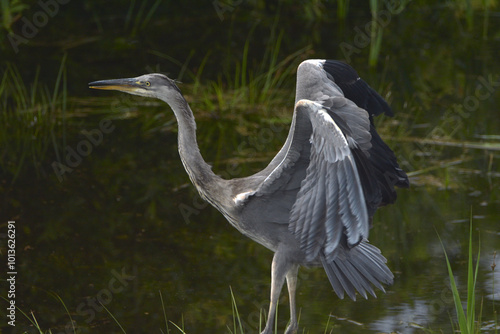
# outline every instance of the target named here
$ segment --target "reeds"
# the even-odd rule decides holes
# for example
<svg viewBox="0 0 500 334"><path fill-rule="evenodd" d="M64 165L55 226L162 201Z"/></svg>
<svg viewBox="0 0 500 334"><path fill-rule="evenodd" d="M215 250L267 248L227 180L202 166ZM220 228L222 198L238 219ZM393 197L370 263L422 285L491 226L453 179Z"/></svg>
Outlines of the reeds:
<svg viewBox="0 0 500 334"><path fill-rule="evenodd" d="M200 86L204 88L202 92L203 98L195 102L202 104L201 109L223 111L237 108L241 109L249 106L266 105L270 111L270 104L283 103L285 99L281 90L289 83L295 81L294 75L298 65L310 49L310 45L302 48L283 58L280 54L281 45L284 35L284 31L278 29L278 16L271 29L269 38L262 57L257 63L251 62L249 54L252 47L253 29L249 32L242 49L241 58L232 57L218 77L207 81L201 80L204 69L212 53L208 51L195 73L188 69L187 64L191 59L192 53L185 62L181 62L169 56L156 51L150 52L173 63L180 67L179 80L186 76L193 82L192 89L192 94L199 94Z"/></svg>
<svg viewBox="0 0 500 334"><path fill-rule="evenodd" d="M337 0L337 18L342 21L343 21L346 19L349 7L349 0Z"/></svg>
<svg viewBox="0 0 500 334"><path fill-rule="evenodd" d="M2 27L7 31L11 32L13 30L11 29L13 22L14 24L16 18L21 12L30 7L26 4L25 4L20 0L0 0L0 8L2 13L1 17L2 21Z"/></svg>
<svg viewBox="0 0 500 334"><path fill-rule="evenodd" d="M51 329L44 331L40 325L39 325L38 321L35 316L34 311L29 311L29 315L16 305L16 310L20 312L28 321L31 325L36 331L37 333L41 334L52 333ZM48 292L49 295L61 303L63 306L67 315L68 315L70 321L72 333L77 334L77 328L75 327L75 323L66 305L62 299L57 293L53 292ZM67 329L66 334L70 330L68 325L66 328ZM4 297L0 297L4 300L8 302L8 300ZM26 333L28 332L23 332Z"/></svg>
<svg viewBox="0 0 500 334"><path fill-rule="evenodd" d="M483 16L482 31L482 38L487 39L489 22L490 10L492 7L496 7L497 3L496 1L488 0L475 1L471 0L458 0L451 2L450 0L449 4L455 11L455 15L461 19L465 20L465 24L468 31L471 32L475 29L475 16L478 12Z"/></svg>
<svg viewBox="0 0 500 334"><path fill-rule="evenodd" d="M125 30L130 32L130 36L133 37L141 30L145 28L160 4L162 0L155 0L152 5L148 9L149 1L142 1L138 9L136 7L136 0L131 0L125 19Z"/></svg>
<svg viewBox="0 0 500 334"><path fill-rule="evenodd" d="M468 262L467 287L467 293L466 312L464 310L449 259L448 258L446 251L443 244L443 249L445 256L455 308L460 332L464 334L474 334L480 332L480 323L482 307L480 310L478 319L476 323L476 314L477 310L475 297L477 277L479 266L480 252L479 248L478 250L475 269L473 264L472 239L472 215L471 217L470 224L469 239Z"/></svg>
<svg viewBox="0 0 500 334"><path fill-rule="evenodd" d="M52 92L39 81L39 69L37 69L33 82L29 84L25 83L15 65L11 64L5 65L0 84L0 145L3 149L0 161L0 168L8 173L13 184L24 168L31 163L36 173L40 173L42 163L52 145L57 158L65 140L65 120L67 96L65 62L66 57L64 55Z"/></svg>
<svg viewBox="0 0 500 334"><path fill-rule="evenodd" d="M369 63L370 67L375 67L377 64L381 48L382 39L383 33L383 27L378 24L379 20L380 2L379 0L370 0L370 9L372 17L370 33L370 40Z"/></svg>

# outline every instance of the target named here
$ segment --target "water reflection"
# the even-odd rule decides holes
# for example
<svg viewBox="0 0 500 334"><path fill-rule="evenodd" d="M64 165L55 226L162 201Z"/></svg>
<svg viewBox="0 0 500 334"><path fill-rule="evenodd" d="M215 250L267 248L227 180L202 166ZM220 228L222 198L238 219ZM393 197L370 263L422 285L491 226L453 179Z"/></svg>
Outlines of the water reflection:
<svg viewBox="0 0 500 334"><path fill-rule="evenodd" d="M486 267L483 269L486 273L484 276L483 287L485 291L485 297L489 300L497 302L500 301L500 271L496 267L494 271L490 267L492 262L482 267Z"/></svg>
<svg viewBox="0 0 500 334"><path fill-rule="evenodd" d="M419 333L423 328L427 328L432 322L432 314L428 304L425 300L416 299L410 304L404 303L389 309L390 314L379 319L373 322L369 325L369 328L375 331L385 333L390 333L394 332L411 334L414 333Z"/></svg>

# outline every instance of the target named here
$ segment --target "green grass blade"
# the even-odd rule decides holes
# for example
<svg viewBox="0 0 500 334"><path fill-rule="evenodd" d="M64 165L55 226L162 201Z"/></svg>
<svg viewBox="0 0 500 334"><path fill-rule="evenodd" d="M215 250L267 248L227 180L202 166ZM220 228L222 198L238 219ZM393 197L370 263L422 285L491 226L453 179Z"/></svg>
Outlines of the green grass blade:
<svg viewBox="0 0 500 334"><path fill-rule="evenodd" d="M171 321L169 322L172 323L182 334L186 334L184 330L176 324Z"/></svg>
<svg viewBox="0 0 500 334"><path fill-rule="evenodd" d="M473 325L474 307L474 297L473 274L472 251L472 223L470 224L469 239L468 265L467 284L467 327L468 333L472 333L472 329L471 324Z"/></svg>
<svg viewBox="0 0 500 334"><path fill-rule="evenodd" d="M182 81L185 73L188 68L189 63L192 57L194 56L195 52L196 51L192 50L191 51L186 60L182 66L179 72L177 79L178 81Z"/></svg>
<svg viewBox="0 0 500 334"><path fill-rule="evenodd" d="M479 268L480 252L480 243L479 241L478 252L475 268L473 263L472 240L473 229L472 216L472 211L471 213L469 235L468 261L467 274L467 295L466 312L464 312L456 284L447 254L441 239L438 235L440 241L445 255L450 281L451 288L452 292L457 315L460 333L472 334L480 332L480 326L476 326L476 320L475 315L476 311L475 290ZM480 321L482 313L482 302L478 321Z"/></svg>
<svg viewBox="0 0 500 334"><path fill-rule="evenodd" d="M194 81L193 94L197 94L199 86L200 86L201 82L201 77L207 62L212 52L211 50L209 51L208 51L202 60L199 66L198 67L198 71L197 69L196 74L193 78Z"/></svg>
<svg viewBox="0 0 500 334"><path fill-rule="evenodd" d="M59 90L59 86L62 80L62 76L64 71L66 59L67 57L67 53L64 53L59 70L56 81L53 93L53 95L51 103L51 107L54 108L55 106Z"/></svg>
<svg viewBox="0 0 500 334"><path fill-rule="evenodd" d="M246 75L247 73L247 68L248 54L249 48L250 36L248 37L246 41L244 47L242 60L241 71L241 77L240 86L235 87L235 88L246 87L247 83Z"/></svg>
<svg viewBox="0 0 500 334"><path fill-rule="evenodd" d="M472 256L472 219L471 219L469 235L469 250L468 269L467 288L468 286L467 303L467 328L469 333L473 333L474 326L475 304L475 283L476 281L474 277L474 270Z"/></svg>
<svg viewBox="0 0 500 334"><path fill-rule="evenodd" d="M32 311L31 314L33 316L33 320L22 310L17 306L14 307L29 321L30 321L35 328L39 331L39 333L43 334L43 332L39 326L33 313ZM8 304L9 302L10 301L6 298L2 296L1 298L7 302Z"/></svg>
<svg viewBox="0 0 500 334"><path fill-rule="evenodd" d="M482 0L484 9L483 14L483 30L482 35L483 39L487 39L488 35L489 18L490 14L490 0Z"/></svg>
<svg viewBox="0 0 500 334"><path fill-rule="evenodd" d="M473 317L472 324L472 328L473 330L475 326L476 328L475 315L475 288L477 281L477 277L479 268L480 252L480 242L479 240L478 247L478 253L476 261L476 266L474 276L474 281L473 288L474 292L473 295L474 303L474 307L472 310L472 319ZM478 320L479 325L477 327L477 332L481 331L480 330L480 322L482 311L482 303L480 313ZM471 220L471 224L472 226L472 222Z"/></svg>
<svg viewBox="0 0 500 334"><path fill-rule="evenodd" d="M165 307L164 302L162 295L161 290L159 290L159 293L162 306L163 313L166 327L167 333L170 333L168 325L168 321L167 319Z"/></svg>
<svg viewBox="0 0 500 334"><path fill-rule="evenodd" d="M466 19L467 25L469 30L472 30L474 25L474 16L473 9L472 5L471 0L465 0L466 8Z"/></svg>
<svg viewBox="0 0 500 334"><path fill-rule="evenodd" d="M459 324L460 331L463 333L467 333L467 327L466 316L463 309L458 291L451 266L443 243L441 239L438 234L445 256L450 282L453 297Z"/></svg>
<svg viewBox="0 0 500 334"><path fill-rule="evenodd" d="M233 317L234 333L236 333L236 320L237 320L240 332L242 334L244 333L242 325L240 316L238 311L237 306L233 292L231 287L230 285L231 299L232 299Z"/></svg>
<svg viewBox="0 0 500 334"><path fill-rule="evenodd" d="M135 0L132 0L128 9L125 19L125 30L128 30L128 28L132 20L132 16L134 11L135 4Z"/></svg>
<svg viewBox="0 0 500 334"><path fill-rule="evenodd" d="M70 319L71 324L73 329L73 332L76 334L76 329L74 325L75 323L72 318L70 313L64 302L60 296L54 292L50 292L54 298L60 302L63 306Z"/></svg>
<svg viewBox="0 0 500 334"><path fill-rule="evenodd" d="M126 332L119 322L118 321L110 311L101 303L100 304L107 312L117 324L120 328L124 334L126 334Z"/></svg>
<svg viewBox="0 0 500 334"><path fill-rule="evenodd" d="M141 25L141 29L145 28L149 22L151 18L156 11L159 5L161 4L162 0L156 0L152 7L149 10Z"/></svg>

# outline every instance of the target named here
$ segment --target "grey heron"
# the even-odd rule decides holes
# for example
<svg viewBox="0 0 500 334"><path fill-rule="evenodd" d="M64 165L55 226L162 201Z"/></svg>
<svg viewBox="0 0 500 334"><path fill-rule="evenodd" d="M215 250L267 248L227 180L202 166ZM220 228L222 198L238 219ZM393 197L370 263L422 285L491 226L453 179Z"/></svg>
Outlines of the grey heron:
<svg viewBox="0 0 500 334"><path fill-rule="evenodd" d="M191 109L174 81L163 74L148 74L133 78L96 81L89 83L90 88L122 91L131 94L161 99L170 106L178 122L178 147L181 160L190 178L202 197L222 213L229 223L243 234L274 252L271 269L270 305L266 325L263 334L270 334L273 328L277 303L285 280L288 288L290 307L290 321L285 334L296 333L298 327L295 302L298 266L322 266L336 294L341 298L346 294L355 301L357 293L367 299L367 293L375 296L373 286L385 292L382 284L391 284L394 277L387 265L387 261L378 249L367 241L374 213L378 207L394 202L396 198L395 187L409 187L408 177L398 164L394 153L382 140L375 130L372 117L383 113L393 115L386 101L361 78L351 66L335 60L305 60L297 68L296 97L293 118L287 139L279 152L263 170L251 176L227 180L216 175L202 157L197 143L195 118Z"/></svg>

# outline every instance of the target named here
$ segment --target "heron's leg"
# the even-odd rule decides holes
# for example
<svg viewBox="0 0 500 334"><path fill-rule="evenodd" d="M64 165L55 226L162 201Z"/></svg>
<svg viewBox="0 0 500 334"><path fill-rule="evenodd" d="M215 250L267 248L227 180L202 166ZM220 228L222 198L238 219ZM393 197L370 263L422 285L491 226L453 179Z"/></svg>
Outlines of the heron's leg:
<svg viewBox="0 0 500 334"><path fill-rule="evenodd" d="M296 311L296 304L295 299L297 282L297 278L298 270L299 266L295 264L289 270L286 275L287 285L289 294L290 310L290 323L285 332L285 334L294 334L297 332L298 326Z"/></svg>
<svg viewBox="0 0 500 334"><path fill-rule="evenodd" d="M272 334L275 317L275 313L281 290L284 283L285 277L289 268L290 263L287 263L286 257L279 251L277 251L273 258L271 270L271 284L270 305L269 310L268 317L265 328L261 334Z"/></svg>

